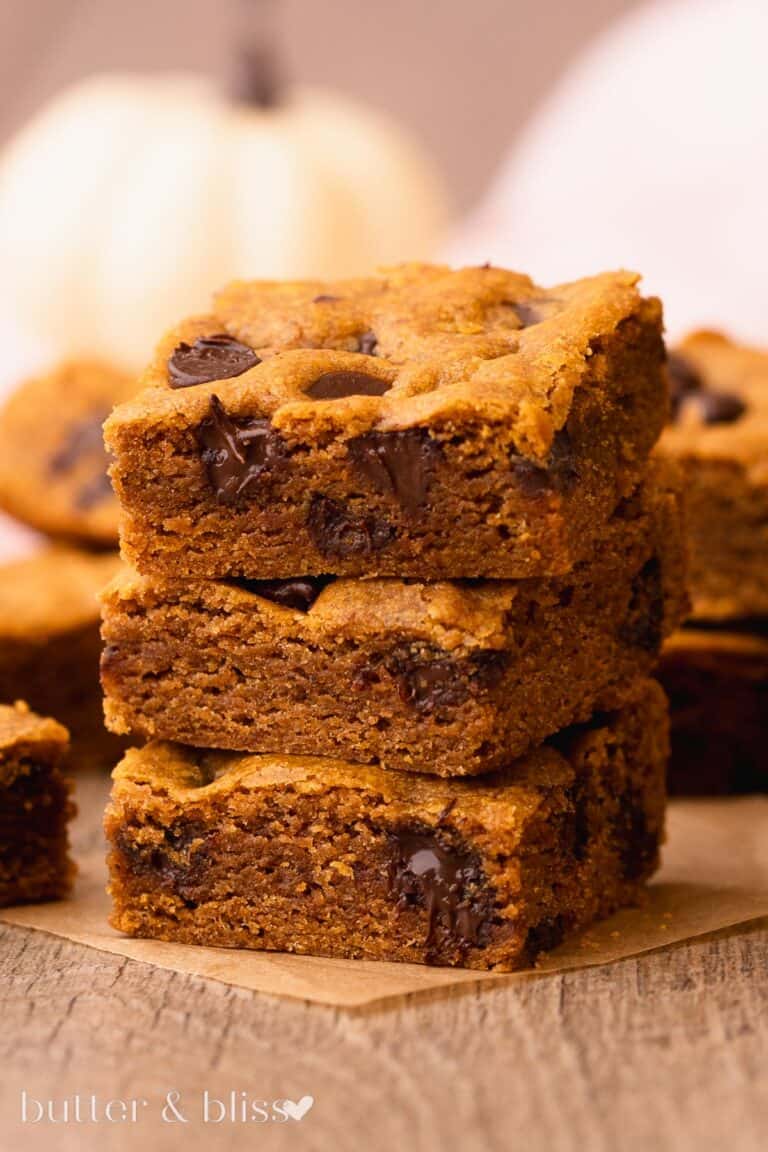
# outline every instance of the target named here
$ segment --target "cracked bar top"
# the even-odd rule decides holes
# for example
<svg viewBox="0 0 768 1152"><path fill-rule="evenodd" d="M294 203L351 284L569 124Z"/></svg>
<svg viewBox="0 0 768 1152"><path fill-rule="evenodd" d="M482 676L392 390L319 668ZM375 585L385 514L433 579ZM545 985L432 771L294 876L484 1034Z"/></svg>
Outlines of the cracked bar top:
<svg viewBox="0 0 768 1152"><path fill-rule="evenodd" d="M145 391L119 408L107 424L107 440L151 411L159 427L184 419L216 419L214 396L232 421L259 413L285 442L323 443L341 433L349 436L471 421L509 422L519 451L532 461L545 461L568 418L574 396L601 341L632 316L660 331L661 309L657 300L642 300L636 288L638 277L630 272L609 273L545 291L525 276L493 267L452 270L441 266L403 265L372 278L337 282L235 282L216 295L213 313L184 323L164 337L142 381Z"/></svg>

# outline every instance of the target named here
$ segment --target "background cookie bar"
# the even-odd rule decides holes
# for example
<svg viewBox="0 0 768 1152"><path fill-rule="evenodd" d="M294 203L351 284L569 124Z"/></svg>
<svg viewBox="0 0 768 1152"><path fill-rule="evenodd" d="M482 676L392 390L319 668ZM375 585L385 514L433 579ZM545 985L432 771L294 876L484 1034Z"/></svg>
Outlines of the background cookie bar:
<svg viewBox="0 0 768 1152"><path fill-rule="evenodd" d="M103 681L108 725L115 731L233 750L330 756L447 776L485 772L498 768L564 726L588 719L595 709L619 703L636 677L653 669L664 637L680 624L687 611L684 546L677 495L655 471L602 528L592 555L565 576L517 581L426 582L319 578L235 583L159 581L125 572L103 595Z"/></svg>
<svg viewBox="0 0 768 1152"><path fill-rule="evenodd" d="M117 546L117 504L107 475L108 459L103 445L102 424L115 404L128 398L135 389L133 378L103 361L78 361L65 364L49 374L26 382L11 396L0 413L0 508L49 536L111 547Z"/></svg>
<svg viewBox="0 0 768 1152"><path fill-rule="evenodd" d="M691 335L669 359L673 399L673 423L664 434L659 451L679 461L685 471L689 527L691 538L691 585L696 617L725 618L768 614L768 353L737 345L716 332L701 332Z"/></svg>
<svg viewBox="0 0 768 1152"><path fill-rule="evenodd" d="M658 674L669 696L672 713L672 751L669 776L670 790L683 793L747 792L768 789L768 623L762 622L762 633L728 625L729 630L687 628L677 633L666 646ZM748 627L755 630L758 624L752 621Z"/></svg>
<svg viewBox="0 0 768 1152"><path fill-rule="evenodd" d="M455 271L411 264L372 279L333 283L235 283L215 297L215 314L186 323L168 335L144 378L145 391L115 411L104 429L115 460L112 475L124 512L121 526L124 555L143 573L200 579L288 577L323 574L513 578L562 573L587 552L593 536L637 478L666 418L660 304L638 296L635 275L617 272L544 291L522 276L491 267Z"/></svg>
<svg viewBox="0 0 768 1152"><path fill-rule="evenodd" d="M67 822L75 812L69 798L70 785L59 769L68 747L68 732L53 719L44 719L30 712L26 704L18 703L14 706L0 706L0 905L59 898L69 891L74 871L68 852Z"/></svg>
<svg viewBox="0 0 768 1152"><path fill-rule="evenodd" d="M647 681L623 710L567 733L501 772L473 781L443 781L315 758L232 756L155 743L129 753L115 771L112 799L106 815L114 927L129 934L199 944L508 970L531 962L536 953L635 898L656 864L663 825L667 737L665 700L658 686Z"/></svg>
<svg viewBox="0 0 768 1152"><path fill-rule="evenodd" d="M0 701L10 703L23 696L40 714L56 716L66 724L73 737L73 764L114 762L124 745L105 730L98 673L100 651L98 594L119 569L120 561L116 554L95 554L56 546L24 561L0 566Z"/></svg>

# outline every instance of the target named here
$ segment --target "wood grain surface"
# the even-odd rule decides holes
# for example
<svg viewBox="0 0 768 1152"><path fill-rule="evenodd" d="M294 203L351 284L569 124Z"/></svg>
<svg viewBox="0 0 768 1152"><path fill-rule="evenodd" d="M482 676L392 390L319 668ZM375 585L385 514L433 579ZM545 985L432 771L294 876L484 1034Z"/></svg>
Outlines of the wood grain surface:
<svg viewBox="0 0 768 1152"><path fill-rule="evenodd" d="M402 999L378 1009L337 1010L271 998L158 969L21 928L0 925L0 1150L95 1150L270 1149L433 1152L485 1149L507 1152L641 1152L763 1152L768 1146L768 921L604 967L506 985ZM301 1121L204 1123L203 1093L219 1099L238 1092L256 1101L315 1098ZM59 1117L63 1101L78 1093L85 1111L96 1094L98 1121L21 1123L21 1091L31 1100L52 1101ZM136 1123L105 1120L103 1108L109 1100L138 1100ZM162 1110L170 1091L184 1121ZM83 825L98 836L96 819Z"/></svg>

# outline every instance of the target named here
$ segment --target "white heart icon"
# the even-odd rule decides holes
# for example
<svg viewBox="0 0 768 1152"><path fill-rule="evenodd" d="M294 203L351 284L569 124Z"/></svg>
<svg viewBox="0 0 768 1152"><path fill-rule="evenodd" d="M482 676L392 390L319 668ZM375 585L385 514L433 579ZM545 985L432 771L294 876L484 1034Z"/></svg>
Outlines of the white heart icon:
<svg viewBox="0 0 768 1152"><path fill-rule="evenodd" d="M287 1099L282 1102L283 1109L290 1117L299 1122L306 1113L310 1110L314 1103L314 1097L306 1095L302 1097L297 1103Z"/></svg>

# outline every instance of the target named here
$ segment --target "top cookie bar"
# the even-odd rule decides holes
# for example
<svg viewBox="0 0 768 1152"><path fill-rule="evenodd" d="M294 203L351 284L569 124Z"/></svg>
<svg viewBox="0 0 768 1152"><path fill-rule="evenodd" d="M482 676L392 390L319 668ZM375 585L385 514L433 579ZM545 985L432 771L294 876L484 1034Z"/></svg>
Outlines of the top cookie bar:
<svg viewBox="0 0 768 1152"><path fill-rule="evenodd" d="M115 461L111 474L123 509L121 532L124 553L140 571L170 576L263 578L313 574L513 578L562 573L588 552L593 537L638 476L667 416L660 303L639 296L634 273L610 273L544 291L524 276L489 266L452 271L443 266L405 265L368 279L330 283L234 283L215 296L213 314L188 321L166 335L143 379L144 391L115 410L104 428Z"/></svg>

